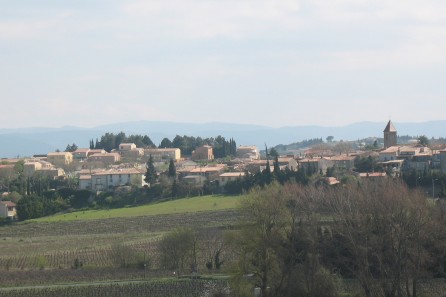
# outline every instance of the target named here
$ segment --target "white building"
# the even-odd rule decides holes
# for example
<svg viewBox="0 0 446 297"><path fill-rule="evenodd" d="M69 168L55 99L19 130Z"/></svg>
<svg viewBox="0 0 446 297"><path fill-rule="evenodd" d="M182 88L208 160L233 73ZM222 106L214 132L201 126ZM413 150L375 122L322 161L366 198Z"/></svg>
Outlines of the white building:
<svg viewBox="0 0 446 297"><path fill-rule="evenodd" d="M248 159L255 160L259 160L260 158L260 154L259 149L255 146L238 146L236 154L237 158Z"/></svg>
<svg viewBox="0 0 446 297"><path fill-rule="evenodd" d="M4 218L8 218L13 219L15 218L17 214L16 209L16 204L11 201L0 201L0 217Z"/></svg>
<svg viewBox="0 0 446 297"><path fill-rule="evenodd" d="M144 154L147 158L151 155L154 161L168 161L171 159L175 161L179 161L181 158L181 150L178 148L147 148L149 149L144 149Z"/></svg>
<svg viewBox="0 0 446 297"><path fill-rule="evenodd" d="M241 179L245 176L245 172L227 172L219 175L218 179L220 187L226 185L226 183L240 179Z"/></svg>
<svg viewBox="0 0 446 297"><path fill-rule="evenodd" d="M92 175L83 175L79 177L79 189L90 189L94 191L98 191L111 190L114 188L119 186L132 185L139 187L142 187L147 184L144 181L144 173L139 170L132 168L128 169L117 169L109 170L91 174Z"/></svg>

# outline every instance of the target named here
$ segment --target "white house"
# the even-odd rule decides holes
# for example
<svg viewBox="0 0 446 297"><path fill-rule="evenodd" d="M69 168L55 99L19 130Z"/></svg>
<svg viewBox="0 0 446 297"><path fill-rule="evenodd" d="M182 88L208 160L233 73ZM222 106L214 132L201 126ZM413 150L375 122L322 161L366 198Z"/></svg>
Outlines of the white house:
<svg viewBox="0 0 446 297"><path fill-rule="evenodd" d="M219 175L218 179L219 183L220 186L224 186L227 183L231 181L235 181L235 180L243 178L245 176L245 172L227 172Z"/></svg>
<svg viewBox="0 0 446 297"><path fill-rule="evenodd" d="M138 187L142 187L147 184L144 181L144 174L139 170L132 168L127 169L117 169L109 170L91 174L92 175L84 175L79 177L79 189L90 189L96 191L110 190L115 187L127 185L133 185Z"/></svg>
<svg viewBox="0 0 446 297"><path fill-rule="evenodd" d="M0 201L0 217L5 218L9 218L13 219L15 218L17 214L16 209L16 204L11 201Z"/></svg>

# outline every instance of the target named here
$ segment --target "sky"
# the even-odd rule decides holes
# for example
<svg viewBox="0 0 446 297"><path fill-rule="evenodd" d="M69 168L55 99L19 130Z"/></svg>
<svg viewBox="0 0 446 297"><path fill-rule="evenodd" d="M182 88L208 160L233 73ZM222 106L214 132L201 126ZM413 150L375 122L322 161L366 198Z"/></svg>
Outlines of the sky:
<svg viewBox="0 0 446 297"><path fill-rule="evenodd" d="M110 123L145 120L204 123L215 122L258 124L274 127L306 125L341 126L363 121L386 122L390 119L397 122L418 122L446 119L446 0L160 0L82 0L70 1L48 0L0 0L0 128L79 126L88 127Z"/></svg>

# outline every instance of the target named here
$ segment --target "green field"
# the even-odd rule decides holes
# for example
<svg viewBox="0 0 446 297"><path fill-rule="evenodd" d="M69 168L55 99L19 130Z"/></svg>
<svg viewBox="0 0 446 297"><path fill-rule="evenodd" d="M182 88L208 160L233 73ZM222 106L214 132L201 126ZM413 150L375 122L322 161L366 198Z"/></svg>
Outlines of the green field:
<svg viewBox="0 0 446 297"><path fill-rule="evenodd" d="M167 214L186 213L206 211L213 211L233 209L239 208L241 196L231 196L209 195L207 196L202 196L161 202L135 207L131 207L112 209L90 210L73 212L64 214L60 214L41 218L27 221L30 222L54 222L80 220L91 220L128 217L143 216L162 215Z"/></svg>

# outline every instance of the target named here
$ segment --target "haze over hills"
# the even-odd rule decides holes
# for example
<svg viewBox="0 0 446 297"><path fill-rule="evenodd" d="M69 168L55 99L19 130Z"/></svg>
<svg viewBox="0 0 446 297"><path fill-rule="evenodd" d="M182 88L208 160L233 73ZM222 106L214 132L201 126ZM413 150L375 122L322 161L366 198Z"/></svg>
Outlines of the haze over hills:
<svg viewBox="0 0 446 297"><path fill-rule="evenodd" d="M320 138L324 140L328 136L334 136L335 140L355 140L370 137L383 137L382 131L387 123L361 122L340 127L300 126L275 128L258 125L223 123L184 123L149 121L130 122L116 123L98 126L91 128L84 128L68 126L59 128L50 128L38 127L11 129L0 129L0 158L23 156L31 156L35 154L43 154L58 149L63 151L67 145L74 143L80 147L88 147L90 139L99 138L107 132L118 133L122 131L128 135L135 134L148 135L156 145L165 137L172 140L177 134L198 137L213 137L221 135L227 138L234 138L238 145L257 145L260 149L266 144L273 146L280 144L287 144L313 138ZM433 121L418 123L394 123L399 135L409 135L414 136L425 135L430 138L446 137L446 120L444 121Z"/></svg>

